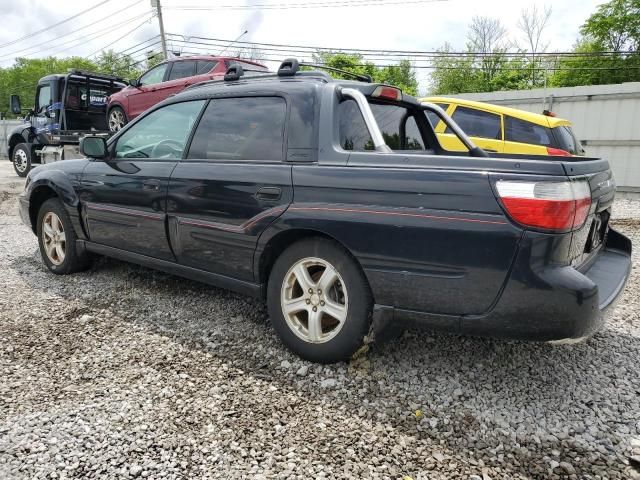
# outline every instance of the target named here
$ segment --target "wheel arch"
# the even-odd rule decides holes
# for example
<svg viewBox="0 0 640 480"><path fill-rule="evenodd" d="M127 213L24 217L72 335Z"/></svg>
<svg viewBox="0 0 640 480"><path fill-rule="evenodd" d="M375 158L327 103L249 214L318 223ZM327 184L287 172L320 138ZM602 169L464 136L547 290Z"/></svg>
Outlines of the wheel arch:
<svg viewBox="0 0 640 480"><path fill-rule="evenodd" d="M21 143L25 143L29 144L28 138L23 135L25 134L16 132L10 135L7 145L9 158L11 161L13 156L13 151L16 146Z"/></svg>
<svg viewBox="0 0 640 480"><path fill-rule="evenodd" d="M84 231L79 223L79 199L75 190L67 175L60 171L54 171L46 170L38 174L34 175L28 186L29 210L29 215L33 231L36 232L36 226L38 213L43 203L50 198L58 198L68 211L74 227L78 233Z"/></svg>
<svg viewBox="0 0 640 480"><path fill-rule="evenodd" d="M33 189L29 198L29 216L32 230L35 234L37 230L37 223L38 213L42 205L51 198L59 198L57 193L49 184L42 184Z"/></svg>
<svg viewBox="0 0 640 480"><path fill-rule="evenodd" d="M268 279L272 268L275 262L282 252L291 245L299 241L311 238L323 238L331 241L343 248L354 261L360 270L363 271L363 267L358 259L343 242L331 235L323 231L310 228L302 228L296 227L277 232L268 238L264 244L260 247L254 259L254 268L257 273L257 280L264 285L268 284Z"/></svg>

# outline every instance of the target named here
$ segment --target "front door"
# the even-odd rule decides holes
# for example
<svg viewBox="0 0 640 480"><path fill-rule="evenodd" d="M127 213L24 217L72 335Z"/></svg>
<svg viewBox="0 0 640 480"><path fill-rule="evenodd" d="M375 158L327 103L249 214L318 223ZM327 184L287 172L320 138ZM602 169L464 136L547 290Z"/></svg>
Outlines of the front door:
<svg viewBox="0 0 640 480"><path fill-rule="evenodd" d="M286 103L282 97L215 98L208 105L196 130L186 159L178 163L172 175L167 196L167 209L171 242L179 263L241 280L254 281L253 258L259 236L269 224L282 214L292 200L291 166L284 163Z"/></svg>
<svg viewBox="0 0 640 480"><path fill-rule="evenodd" d="M169 63L163 63L153 68L141 76L139 80L140 84L132 89L128 95L128 116L129 120L134 118L152 106L167 98L168 94L164 94L167 87L166 83L164 82L169 65Z"/></svg>
<svg viewBox="0 0 640 480"><path fill-rule="evenodd" d="M110 146L110 160L92 160L83 172L81 198L85 223L91 241L105 245L166 260L175 260L168 242L166 230L166 194L170 176L178 161L182 158L188 136L205 101L199 100L168 105L150 113L119 135Z"/></svg>

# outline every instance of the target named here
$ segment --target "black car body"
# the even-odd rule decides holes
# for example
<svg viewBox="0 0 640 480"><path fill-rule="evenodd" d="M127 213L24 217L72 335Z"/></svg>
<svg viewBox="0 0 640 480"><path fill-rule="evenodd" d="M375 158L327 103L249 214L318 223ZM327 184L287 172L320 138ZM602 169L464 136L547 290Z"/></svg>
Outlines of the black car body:
<svg viewBox="0 0 640 480"><path fill-rule="evenodd" d="M38 213L46 199L58 198L71 220L79 252L89 251L119 258L256 296L269 297L269 282L282 254L300 243L314 250L308 258L319 258L325 247L309 247L313 238L335 247L334 265L354 264L352 281L346 265L337 285L352 283L349 308L361 308L368 327L372 313L375 322L410 322L453 332L542 341L577 341L589 337L601 324L603 315L623 289L630 271L631 241L608 226L615 188L607 161L599 159L486 155L476 152L452 155L441 148L419 102L388 87L360 82L336 81L319 72L284 72L277 75L205 83L195 86L154 107L109 140L106 157L60 162L38 168L31 173L19 203L23 221L38 233ZM587 189L583 222L564 228L527 227L513 217L497 189L528 182L571 188L578 182ZM301 355L320 362L345 358L363 341L361 337L336 353L321 342L288 346ZM306 296L307 307L319 305L323 298ZM279 304L274 296L269 308L273 318ZM323 325L314 339L325 336ZM286 296L279 303L285 311Z"/></svg>

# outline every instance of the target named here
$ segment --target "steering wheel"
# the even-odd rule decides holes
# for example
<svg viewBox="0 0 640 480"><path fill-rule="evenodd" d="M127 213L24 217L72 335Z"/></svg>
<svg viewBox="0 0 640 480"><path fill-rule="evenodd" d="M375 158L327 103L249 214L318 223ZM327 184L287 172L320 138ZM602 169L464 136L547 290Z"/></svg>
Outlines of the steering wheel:
<svg viewBox="0 0 640 480"><path fill-rule="evenodd" d="M178 141L171 139L167 139L161 141L153 147L152 152L151 150L150 158L181 158L184 148L184 144Z"/></svg>

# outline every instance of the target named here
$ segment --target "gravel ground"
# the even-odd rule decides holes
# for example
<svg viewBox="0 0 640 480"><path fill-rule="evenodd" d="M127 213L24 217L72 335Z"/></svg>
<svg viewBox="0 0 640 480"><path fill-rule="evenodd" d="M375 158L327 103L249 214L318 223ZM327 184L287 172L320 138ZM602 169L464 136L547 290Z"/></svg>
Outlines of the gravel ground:
<svg viewBox="0 0 640 480"><path fill-rule="evenodd" d="M268 322L264 306L255 300L118 261L100 258L89 272L63 277L47 273L40 260L34 235L18 220L15 195L21 184L1 166L0 191L0 478L313 478L514 479L640 479L640 351L640 257L635 252L633 275L614 315L605 329L583 345L559 346L469 338L419 331L377 347L348 364L321 367L297 359L280 345ZM640 201L626 200L616 205L616 225L640 245Z"/></svg>

